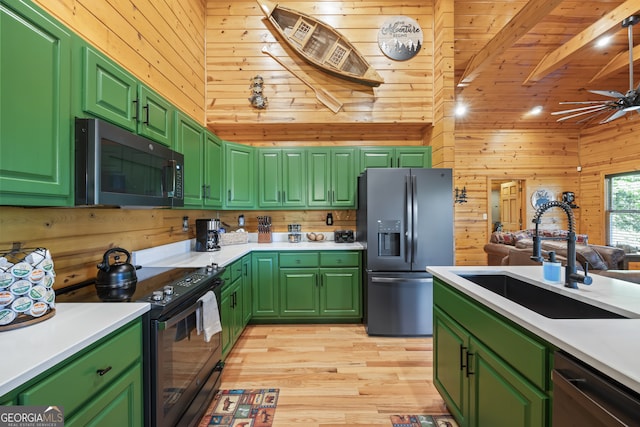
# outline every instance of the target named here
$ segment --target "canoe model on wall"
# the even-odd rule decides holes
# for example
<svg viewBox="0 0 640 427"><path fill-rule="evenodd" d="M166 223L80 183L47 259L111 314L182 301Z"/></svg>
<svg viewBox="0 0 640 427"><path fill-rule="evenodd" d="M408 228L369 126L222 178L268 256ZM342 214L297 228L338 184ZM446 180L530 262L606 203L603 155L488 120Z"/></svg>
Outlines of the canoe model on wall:
<svg viewBox="0 0 640 427"><path fill-rule="evenodd" d="M265 0L257 0L263 12L278 32L291 47L304 59L316 67L333 75L370 86L378 86L385 81L382 78L346 38L330 26L308 15Z"/></svg>

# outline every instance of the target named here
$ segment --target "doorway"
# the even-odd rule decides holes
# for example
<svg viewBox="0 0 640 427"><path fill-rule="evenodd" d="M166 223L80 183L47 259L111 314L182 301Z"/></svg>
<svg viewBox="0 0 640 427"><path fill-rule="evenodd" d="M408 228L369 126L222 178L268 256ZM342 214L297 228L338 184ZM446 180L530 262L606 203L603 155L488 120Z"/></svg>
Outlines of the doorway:
<svg viewBox="0 0 640 427"><path fill-rule="evenodd" d="M526 207L525 203L526 187L526 181L521 179L490 179L490 195L489 199L490 205L490 232L499 230L504 231L517 231L523 229L526 219Z"/></svg>

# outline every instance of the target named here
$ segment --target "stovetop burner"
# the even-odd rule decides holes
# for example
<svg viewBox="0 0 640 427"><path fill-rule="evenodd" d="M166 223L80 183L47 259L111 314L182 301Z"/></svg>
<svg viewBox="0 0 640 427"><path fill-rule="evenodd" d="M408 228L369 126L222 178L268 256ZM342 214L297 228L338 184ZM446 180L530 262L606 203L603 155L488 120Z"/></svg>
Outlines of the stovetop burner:
<svg viewBox="0 0 640 427"><path fill-rule="evenodd" d="M135 291L129 301L150 303L153 310L165 311L178 304L199 290L214 287L222 282L221 275L225 269L214 264L203 268L144 267L137 271L136 275L138 279ZM98 296L93 281L89 281L79 285L60 290L56 295L56 302L102 302Z"/></svg>

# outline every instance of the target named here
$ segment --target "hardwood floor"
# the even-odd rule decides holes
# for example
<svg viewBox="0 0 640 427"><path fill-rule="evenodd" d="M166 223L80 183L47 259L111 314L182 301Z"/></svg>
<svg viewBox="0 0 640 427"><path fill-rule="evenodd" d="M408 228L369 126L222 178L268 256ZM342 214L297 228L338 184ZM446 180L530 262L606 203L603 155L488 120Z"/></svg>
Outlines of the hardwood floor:
<svg viewBox="0 0 640 427"><path fill-rule="evenodd" d="M301 426L308 427L354 427L391 426L389 417L393 414L445 414L447 409L432 383L432 338L398 338L368 337L363 325L333 325L248 325L227 359L222 378L222 389L255 388L280 388L280 393L273 427Z"/></svg>

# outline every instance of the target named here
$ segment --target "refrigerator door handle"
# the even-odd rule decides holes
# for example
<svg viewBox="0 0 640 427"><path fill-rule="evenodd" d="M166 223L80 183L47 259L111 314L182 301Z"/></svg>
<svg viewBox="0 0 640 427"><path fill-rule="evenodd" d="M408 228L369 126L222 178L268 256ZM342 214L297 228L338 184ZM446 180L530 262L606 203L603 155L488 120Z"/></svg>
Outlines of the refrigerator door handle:
<svg viewBox="0 0 640 427"><path fill-rule="evenodd" d="M414 175L411 176L412 182L412 206L411 215L413 216L412 221L411 234L412 232L411 245L412 243L411 256L411 263L414 263L418 248L418 237L416 228L418 223L418 202L417 181L417 177Z"/></svg>
<svg viewBox="0 0 640 427"><path fill-rule="evenodd" d="M404 213L406 226L404 232L405 236L404 240L405 244L405 263L413 263L413 255L412 251L413 245L413 222L414 218L412 215L412 189L411 191L412 184L410 175L405 175L405 211Z"/></svg>

